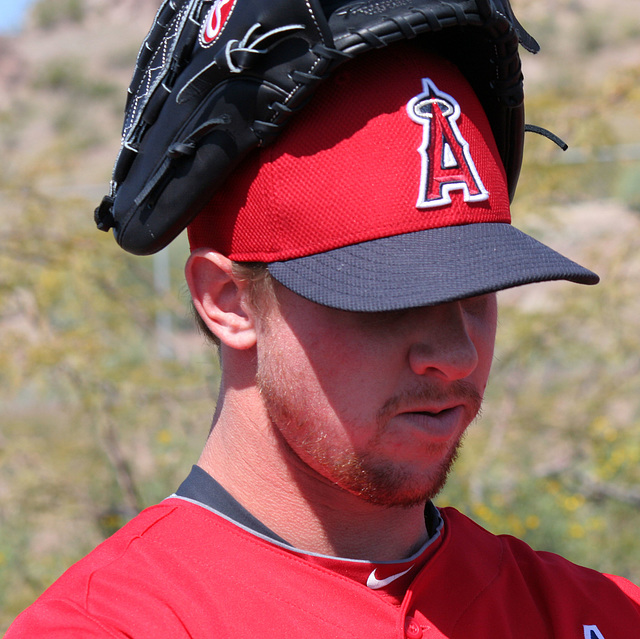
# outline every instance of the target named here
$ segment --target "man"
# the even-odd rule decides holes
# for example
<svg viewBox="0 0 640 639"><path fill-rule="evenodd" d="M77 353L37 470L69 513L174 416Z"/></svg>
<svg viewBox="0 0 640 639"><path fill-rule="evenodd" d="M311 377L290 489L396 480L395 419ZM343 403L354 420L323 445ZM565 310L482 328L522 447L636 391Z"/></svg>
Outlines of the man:
<svg viewBox="0 0 640 639"><path fill-rule="evenodd" d="M626 581L572 565L558 556L535 552L516 539L491 535L453 509L437 509L431 501L444 483L465 432L478 413L491 367L497 318L495 291L527 283L559 279L594 285L597 276L510 226L507 180L487 116L469 83L451 62L412 44L397 44L392 52L371 52L345 65L271 146L254 153L188 227L192 252L185 273L201 326L219 346L222 380L212 430L196 467L174 496L147 510L66 573L10 629L7 637L328 637L567 638L592 639L634 637L640 633L640 590Z"/></svg>

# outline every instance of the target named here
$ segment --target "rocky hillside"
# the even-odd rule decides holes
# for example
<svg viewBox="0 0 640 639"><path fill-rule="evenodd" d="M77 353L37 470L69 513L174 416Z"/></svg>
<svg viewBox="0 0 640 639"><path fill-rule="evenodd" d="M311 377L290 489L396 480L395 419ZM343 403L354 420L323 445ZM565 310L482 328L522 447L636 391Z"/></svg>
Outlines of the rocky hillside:
<svg viewBox="0 0 640 639"><path fill-rule="evenodd" d="M137 51L157 9L157 0L49 0L37 4L31 9L26 27L20 34L0 39L0 148L11 172L3 178L26 179L47 186L51 183L80 189L79 193L104 189L109 178L110 166L117 152L126 87L131 77Z"/></svg>

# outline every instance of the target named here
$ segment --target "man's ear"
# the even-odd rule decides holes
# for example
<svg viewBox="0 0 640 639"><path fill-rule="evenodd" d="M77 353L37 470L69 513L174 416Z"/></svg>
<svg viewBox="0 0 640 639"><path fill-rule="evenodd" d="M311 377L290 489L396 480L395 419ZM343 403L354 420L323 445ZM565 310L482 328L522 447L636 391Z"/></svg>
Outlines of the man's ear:
<svg viewBox="0 0 640 639"><path fill-rule="evenodd" d="M200 248L191 253L185 267L185 274L195 308L209 329L220 339L221 343L239 350L251 348L256 344L255 324L252 310L247 301L247 282L234 276L232 269L232 262L226 257L210 249Z"/></svg>

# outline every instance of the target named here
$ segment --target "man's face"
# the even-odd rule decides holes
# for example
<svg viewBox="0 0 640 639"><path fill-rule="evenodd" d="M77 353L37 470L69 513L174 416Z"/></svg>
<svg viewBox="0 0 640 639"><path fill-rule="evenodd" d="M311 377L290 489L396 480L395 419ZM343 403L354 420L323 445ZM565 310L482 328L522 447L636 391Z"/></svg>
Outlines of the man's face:
<svg viewBox="0 0 640 639"><path fill-rule="evenodd" d="M257 381L266 409L288 459L298 469L320 481L346 490L372 503L389 506L414 506L432 497L442 488L465 430L478 413L492 362L497 315L495 295L491 294L437 306L378 313L358 313L337 310L315 304L275 283L278 304L273 304L259 327Z"/></svg>

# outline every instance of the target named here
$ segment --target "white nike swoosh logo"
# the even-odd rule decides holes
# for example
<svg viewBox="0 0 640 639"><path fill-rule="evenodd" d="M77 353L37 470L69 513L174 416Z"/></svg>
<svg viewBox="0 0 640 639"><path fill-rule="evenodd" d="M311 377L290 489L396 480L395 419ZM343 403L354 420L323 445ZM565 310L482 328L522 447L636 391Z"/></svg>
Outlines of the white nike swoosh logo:
<svg viewBox="0 0 640 639"><path fill-rule="evenodd" d="M378 580L375 575L376 571L375 568L367 579L367 586L371 589L379 589L384 587L406 574L414 567L410 566L407 570L404 571L381 580Z"/></svg>

